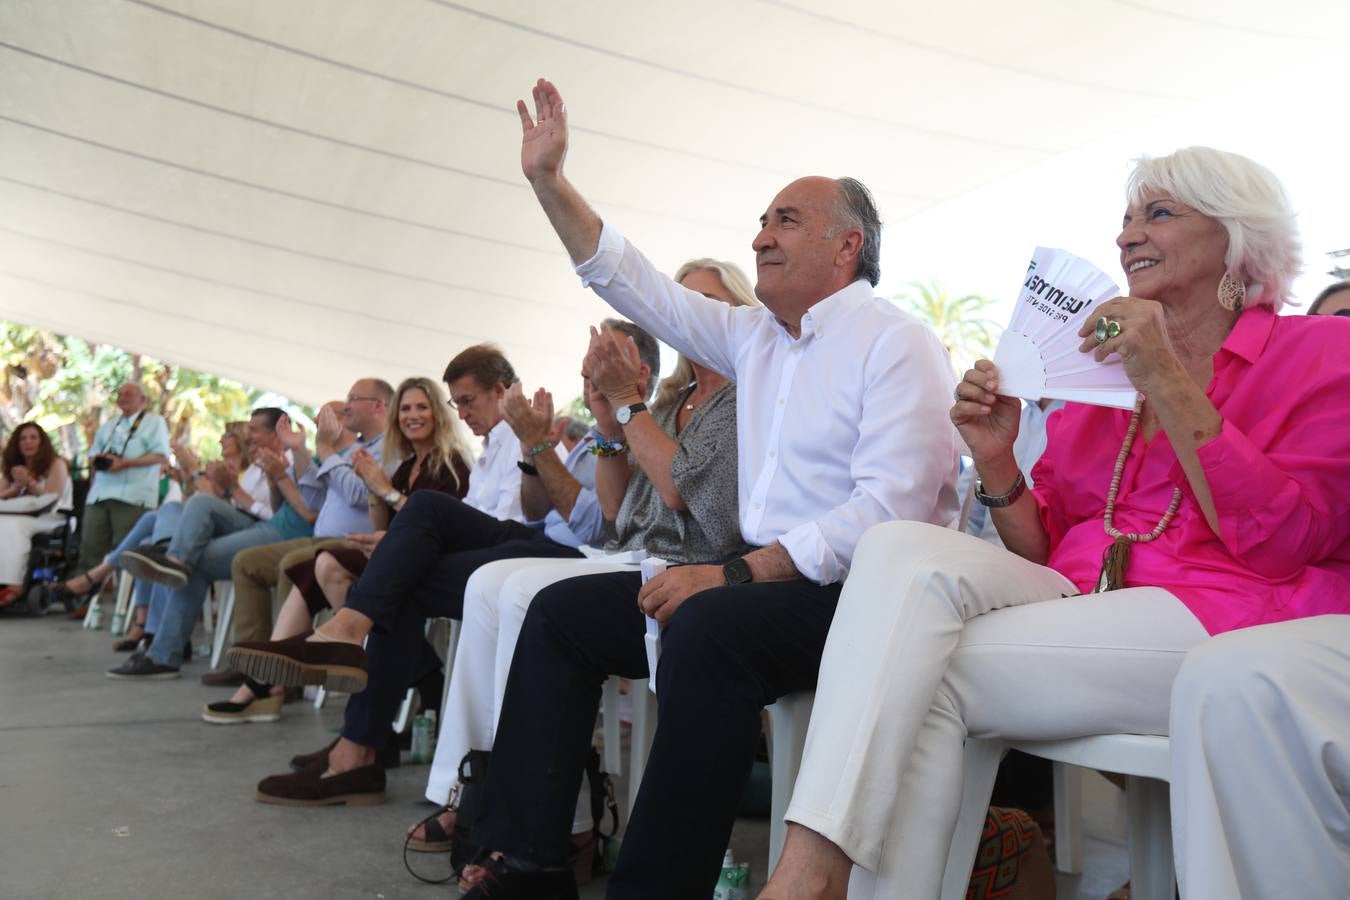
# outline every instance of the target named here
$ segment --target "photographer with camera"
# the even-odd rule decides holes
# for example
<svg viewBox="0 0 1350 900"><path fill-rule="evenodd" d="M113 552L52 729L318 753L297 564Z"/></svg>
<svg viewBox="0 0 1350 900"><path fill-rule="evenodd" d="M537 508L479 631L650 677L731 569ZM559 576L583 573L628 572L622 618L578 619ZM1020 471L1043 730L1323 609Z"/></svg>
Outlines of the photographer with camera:
<svg viewBox="0 0 1350 900"><path fill-rule="evenodd" d="M119 543L142 515L158 505L159 472L170 452L168 430L164 418L147 410L148 397L138 383L128 382L117 389L116 402L120 415L100 425L90 448L92 482L81 523L80 562L87 566L95 566ZM95 593L102 582L90 584L89 594Z"/></svg>

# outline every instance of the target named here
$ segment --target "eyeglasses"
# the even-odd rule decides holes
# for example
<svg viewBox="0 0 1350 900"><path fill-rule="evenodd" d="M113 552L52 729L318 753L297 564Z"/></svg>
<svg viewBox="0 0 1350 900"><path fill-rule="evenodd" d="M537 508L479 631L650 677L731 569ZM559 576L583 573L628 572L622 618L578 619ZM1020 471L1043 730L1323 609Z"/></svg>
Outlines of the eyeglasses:
<svg viewBox="0 0 1350 900"><path fill-rule="evenodd" d="M379 400L380 398L372 396L366 396L348 395L346 399L346 404L351 404L360 401L369 401L374 402Z"/></svg>
<svg viewBox="0 0 1350 900"><path fill-rule="evenodd" d="M452 409L456 409L463 407L472 406L478 398L477 395L463 395L458 398L451 397L448 401L448 406Z"/></svg>

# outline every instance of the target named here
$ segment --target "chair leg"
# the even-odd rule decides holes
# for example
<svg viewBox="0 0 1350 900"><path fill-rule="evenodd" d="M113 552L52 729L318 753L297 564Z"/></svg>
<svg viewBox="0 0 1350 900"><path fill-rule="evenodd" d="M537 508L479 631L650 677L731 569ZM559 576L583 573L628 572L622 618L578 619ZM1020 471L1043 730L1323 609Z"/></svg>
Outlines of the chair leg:
<svg viewBox="0 0 1350 900"><path fill-rule="evenodd" d="M1126 776L1125 798L1128 821L1129 849L1132 897L1136 900L1171 900L1175 893L1175 874L1172 848L1169 797L1169 787L1166 782L1138 776Z"/></svg>
<svg viewBox="0 0 1350 900"><path fill-rule="evenodd" d="M235 591L231 582L225 590L214 632L210 664L213 670L218 668L221 659L226 648L226 643L232 627L232 618L235 601Z"/></svg>
<svg viewBox="0 0 1350 900"><path fill-rule="evenodd" d="M622 774L621 733L619 713L621 700L620 679L616 676L610 676L604 683L602 690L602 715L605 771L610 775L616 778Z"/></svg>
<svg viewBox="0 0 1350 900"><path fill-rule="evenodd" d="M784 819L799 770L814 699L814 692L786 696L768 707L770 728L771 796L770 836L768 870L771 874L777 864L786 839L787 825Z"/></svg>
<svg viewBox="0 0 1350 900"><path fill-rule="evenodd" d="M634 682L642 689L634 689L631 693L633 704L633 723L631 737L628 796L628 815L631 816L647 761L653 744L658 712L657 697L645 688L645 682Z"/></svg>
<svg viewBox="0 0 1350 900"><path fill-rule="evenodd" d="M134 579L128 572L119 572L113 622L122 624L122 629L113 633L113 637L119 637L130 629L132 608L131 604Z"/></svg>
<svg viewBox="0 0 1350 900"><path fill-rule="evenodd" d="M1055 829L1055 864L1058 871L1070 874L1082 873L1083 862L1082 813L1082 768L1061 762L1053 762Z"/></svg>
<svg viewBox="0 0 1350 900"><path fill-rule="evenodd" d="M327 692L325 686L321 685L316 687L314 695L313 708L317 710L322 709L326 701Z"/></svg>
<svg viewBox="0 0 1350 900"><path fill-rule="evenodd" d="M1005 750L1005 745L999 742L967 738L964 747L964 774L961 806L944 872L941 895L942 900L964 900L968 888L999 765Z"/></svg>
<svg viewBox="0 0 1350 900"><path fill-rule="evenodd" d="M392 726L394 733L403 734L407 729L411 721L415 694L415 689L408 688L400 705Z"/></svg>

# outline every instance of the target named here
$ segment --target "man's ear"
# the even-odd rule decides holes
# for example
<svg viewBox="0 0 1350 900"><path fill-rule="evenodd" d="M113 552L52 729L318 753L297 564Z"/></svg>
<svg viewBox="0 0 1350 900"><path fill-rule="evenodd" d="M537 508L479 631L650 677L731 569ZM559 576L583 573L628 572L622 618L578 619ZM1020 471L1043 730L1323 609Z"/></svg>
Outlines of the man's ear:
<svg viewBox="0 0 1350 900"><path fill-rule="evenodd" d="M639 370L639 382L641 386L641 392L644 400L650 397L651 393L653 374L651 370L646 364L641 364Z"/></svg>
<svg viewBox="0 0 1350 900"><path fill-rule="evenodd" d="M843 237L843 243L835 258L836 265L843 268L852 260L856 263L861 254L864 241L863 231L858 228L847 229Z"/></svg>

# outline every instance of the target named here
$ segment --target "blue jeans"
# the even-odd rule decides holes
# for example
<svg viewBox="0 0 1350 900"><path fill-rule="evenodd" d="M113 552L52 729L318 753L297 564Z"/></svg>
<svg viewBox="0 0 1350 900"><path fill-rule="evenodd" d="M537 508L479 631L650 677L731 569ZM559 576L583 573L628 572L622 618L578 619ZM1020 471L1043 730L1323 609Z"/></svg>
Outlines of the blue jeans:
<svg viewBox="0 0 1350 900"><path fill-rule="evenodd" d="M148 543L156 543L172 538L182 516L183 504L176 500L163 505L156 511L148 512L140 518L132 529L117 547L105 557L104 562L120 569L121 553ZM153 583L145 581L136 582L133 598L133 607L148 606L151 598Z"/></svg>
<svg viewBox="0 0 1350 900"><path fill-rule="evenodd" d="M191 574L185 587L175 589L157 585L151 595L151 606L146 628L156 636L147 653L153 661L162 665L176 667L181 664L183 647L189 640L199 611L211 581L232 579L231 562L238 552L249 547L281 541L284 537L270 523L257 521L218 498L197 493L184 504L182 516L168 552L190 565Z"/></svg>

